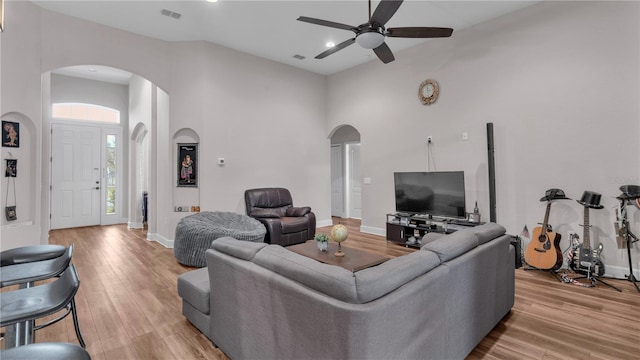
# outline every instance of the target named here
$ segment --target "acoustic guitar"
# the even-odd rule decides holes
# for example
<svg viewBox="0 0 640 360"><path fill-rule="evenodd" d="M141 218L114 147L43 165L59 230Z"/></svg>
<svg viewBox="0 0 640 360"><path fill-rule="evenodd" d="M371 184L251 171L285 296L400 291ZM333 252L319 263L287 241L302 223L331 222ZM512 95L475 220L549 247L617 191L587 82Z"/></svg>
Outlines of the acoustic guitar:
<svg viewBox="0 0 640 360"><path fill-rule="evenodd" d="M548 201L545 214L544 221L541 226L534 228L532 238L525 252L525 262L538 269L550 270L558 270L563 264L562 252L559 245L561 239L561 235L552 231L552 229L548 222L551 205L551 201Z"/></svg>
<svg viewBox="0 0 640 360"><path fill-rule="evenodd" d="M584 209L584 223L583 227L584 231L584 240L580 246L574 246L571 253L572 255L569 264L571 269L576 272L596 276L601 276L605 273L605 269L604 265L600 259L600 254L603 248L602 244L599 245L598 249L592 249L590 243L589 207L585 206Z"/></svg>

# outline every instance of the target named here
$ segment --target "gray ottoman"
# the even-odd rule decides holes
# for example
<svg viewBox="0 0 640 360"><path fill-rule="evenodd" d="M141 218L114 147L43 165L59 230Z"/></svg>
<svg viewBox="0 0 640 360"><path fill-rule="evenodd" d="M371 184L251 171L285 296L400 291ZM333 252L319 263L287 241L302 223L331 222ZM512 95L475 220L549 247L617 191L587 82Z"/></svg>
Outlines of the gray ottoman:
<svg viewBox="0 0 640 360"><path fill-rule="evenodd" d="M179 276L177 282L178 295L182 298L182 314L205 335L210 339L210 285L208 272L208 268L203 268L187 272Z"/></svg>
<svg viewBox="0 0 640 360"><path fill-rule="evenodd" d="M187 216L180 220L176 228L174 244L174 254L179 263L189 266L200 267L206 266L205 254L206 250L210 248L213 241L222 237L231 237L239 240L255 242L263 242L266 231L264 225L257 220L245 215L229 212L203 212Z"/></svg>

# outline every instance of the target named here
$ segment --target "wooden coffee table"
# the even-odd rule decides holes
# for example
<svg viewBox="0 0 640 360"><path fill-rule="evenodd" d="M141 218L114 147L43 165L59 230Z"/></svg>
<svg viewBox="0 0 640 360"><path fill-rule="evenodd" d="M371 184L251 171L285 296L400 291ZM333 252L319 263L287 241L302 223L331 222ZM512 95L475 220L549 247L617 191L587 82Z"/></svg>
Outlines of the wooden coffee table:
<svg viewBox="0 0 640 360"><path fill-rule="evenodd" d="M350 271L354 272L383 263L390 258L380 255L371 253L357 249L349 248L342 245L342 250L346 256L337 258L334 254L338 249L338 244L330 242L328 247L328 251L322 253L318 248L315 240L309 240L304 243L290 246L285 249L327 264L339 266Z"/></svg>

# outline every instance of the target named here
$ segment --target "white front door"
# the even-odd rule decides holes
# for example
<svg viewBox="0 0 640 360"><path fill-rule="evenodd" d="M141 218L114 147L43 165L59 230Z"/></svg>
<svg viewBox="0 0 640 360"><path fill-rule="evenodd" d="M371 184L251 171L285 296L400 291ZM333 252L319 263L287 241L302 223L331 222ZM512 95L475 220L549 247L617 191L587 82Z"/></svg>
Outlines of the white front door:
<svg viewBox="0 0 640 360"><path fill-rule="evenodd" d="M99 225L100 221L101 173L101 131L100 127L52 124L51 195L51 229Z"/></svg>
<svg viewBox="0 0 640 360"><path fill-rule="evenodd" d="M343 151L341 145L331 145L331 208L332 206L331 216L344 217L344 198L343 194L344 184Z"/></svg>
<svg viewBox="0 0 640 360"><path fill-rule="evenodd" d="M360 143L354 143L352 144L347 144L348 154L348 158L349 200L348 199L349 207L349 217L352 218L361 219L361 211L362 189L360 169Z"/></svg>

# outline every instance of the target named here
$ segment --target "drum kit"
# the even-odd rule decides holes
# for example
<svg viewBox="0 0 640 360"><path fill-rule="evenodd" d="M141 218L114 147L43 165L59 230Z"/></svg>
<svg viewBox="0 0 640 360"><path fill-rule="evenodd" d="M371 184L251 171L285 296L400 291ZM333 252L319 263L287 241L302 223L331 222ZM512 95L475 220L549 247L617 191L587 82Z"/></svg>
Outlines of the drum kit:
<svg viewBox="0 0 640 360"><path fill-rule="evenodd" d="M640 287L638 286L638 282L633 273L631 254L631 245L640 239L630 230L627 212L627 207L630 205L635 205L640 207L640 186L636 185L624 185L619 188L623 192L616 198L620 201L620 205L618 213L617 234L626 245L629 265L629 271L628 280L633 283L638 292L640 292Z"/></svg>

